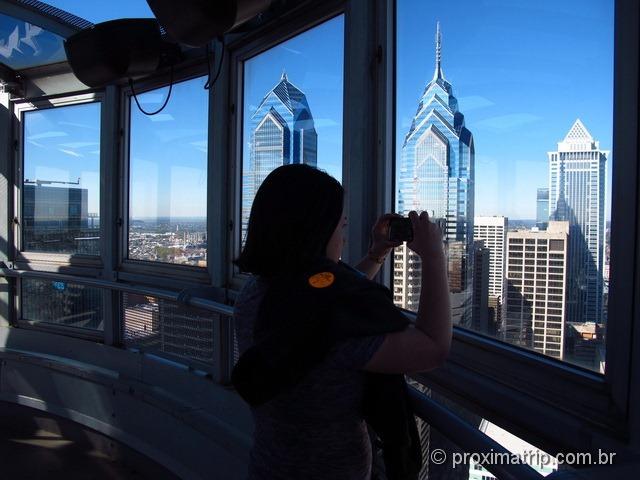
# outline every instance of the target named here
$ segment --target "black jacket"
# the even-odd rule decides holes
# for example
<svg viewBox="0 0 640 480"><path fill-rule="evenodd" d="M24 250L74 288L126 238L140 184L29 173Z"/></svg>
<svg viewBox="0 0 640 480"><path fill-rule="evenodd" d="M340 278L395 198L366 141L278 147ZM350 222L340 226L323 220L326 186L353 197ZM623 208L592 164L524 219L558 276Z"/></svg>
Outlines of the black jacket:
<svg viewBox="0 0 640 480"><path fill-rule="evenodd" d="M254 344L241 355L233 370L231 380L239 394L252 406L260 405L284 390L295 386L310 369L322 360L337 341L348 338L383 334L403 330L409 325L409 321L393 303L390 289L369 280L360 273L342 262L336 263L324 257L318 260L311 270L300 275L271 281L260 305L254 328ZM414 480L423 466L419 435L407 392L407 386L403 375L365 372L365 381L363 407L364 418L382 441L386 475L389 480Z"/></svg>

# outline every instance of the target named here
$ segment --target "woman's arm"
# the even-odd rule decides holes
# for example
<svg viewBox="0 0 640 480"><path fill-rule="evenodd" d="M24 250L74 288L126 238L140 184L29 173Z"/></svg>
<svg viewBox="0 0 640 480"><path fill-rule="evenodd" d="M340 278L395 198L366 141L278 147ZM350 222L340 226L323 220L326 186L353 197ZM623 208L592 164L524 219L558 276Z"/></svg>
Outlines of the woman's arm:
<svg viewBox="0 0 640 480"><path fill-rule="evenodd" d="M418 219L416 212L410 212L414 233L414 241L407 246L421 257L422 268L420 301L415 324L404 331L386 334L384 341L363 369L369 371L385 373L412 373L429 370L441 366L448 354L451 345L452 327L446 261L442 241L442 234L437 226L429 221L428 215L424 211Z"/></svg>
<svg viewBox="0 0 640 480"><path fill-rule="evenodd" d="M371 280L375 277L384 261L384 257L386 257L386 253L381 256L376 257L372 254L366 256L359 262L355 268L364 274ZM383 258L382 262L374 260L374 258Z"/></svg>

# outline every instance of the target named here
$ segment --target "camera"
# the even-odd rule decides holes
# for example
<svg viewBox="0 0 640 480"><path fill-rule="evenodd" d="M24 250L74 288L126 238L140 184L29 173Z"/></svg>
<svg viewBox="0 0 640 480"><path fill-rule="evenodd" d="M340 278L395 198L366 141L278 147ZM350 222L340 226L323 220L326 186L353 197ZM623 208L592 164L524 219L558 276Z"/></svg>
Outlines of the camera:
<svg viewBox="0 0 640 480"><path fill-rule="evenodd" d="M402 217L402 218L395 217L390 219L389 224L389 241L399 241L411 242L413 239L413 231L412 224L410 219Z"/></svg>
<svg viewBox="0 0 640 480"><path fill-rule="evenodd" d="M411 220L405 217L400 218L398 217L390 218L389 225L389 232L388 239L391 241L398 241L411 242L413 239L413 230ZM438 226L442 233L444 240L446 233L446 218L433 218L434 211L429 211L430 217L430 221Z"/></svg>

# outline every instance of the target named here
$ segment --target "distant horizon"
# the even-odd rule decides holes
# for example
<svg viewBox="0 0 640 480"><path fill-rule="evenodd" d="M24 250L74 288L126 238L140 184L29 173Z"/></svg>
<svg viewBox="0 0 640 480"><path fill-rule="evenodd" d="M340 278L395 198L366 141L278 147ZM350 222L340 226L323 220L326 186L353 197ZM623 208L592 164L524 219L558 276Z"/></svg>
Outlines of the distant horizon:
<svg viewBox="0 0 640 480"><path fill-rule="evenodd" d="M207 220L207 217L197 216L173 217L162 216L160 217L130 217L130 220L145 220L152 219L150 220L169 219L173 220L182 219L199 219ZM493 214L489 215L477 215L473 218L484 217L506 217L509 221L528 222L537 222L537 219L533 218L512 218L505 215L497 214ZM609 218L606 223L610 223Z"/></svg>

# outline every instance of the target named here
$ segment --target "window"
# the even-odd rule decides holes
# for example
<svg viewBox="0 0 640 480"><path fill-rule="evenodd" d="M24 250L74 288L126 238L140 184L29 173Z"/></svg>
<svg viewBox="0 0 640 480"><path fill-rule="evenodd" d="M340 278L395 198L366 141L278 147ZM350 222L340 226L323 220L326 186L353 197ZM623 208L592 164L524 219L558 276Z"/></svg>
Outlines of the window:
<svg viewBox="0 0 640 480"><path fill-rule="evenodd" d="M270 172L281 165L295 163L309 164L325 171L340 181L342 177L343 73L344 17L340 15L267 50L248 58L243 62L242 157L242 199L240 240L244 242L252 202L261 183Z"/></svg>
<svg viewBox="0 0 640 480"><path fill-rule="evenodd" d="M100 103L95 102L27 111L23 112L23 165L21 217L22 251L71 254L100 255Z"/></svg>
<svg viewBox="0 0 640 480"><path fill-rule="evenodd" d="M504 341L524 337L532 325L521 322L520 312L499 316L494 310L489 321L471 318L485 299L504 304L510 295L522 297L522 287L503 292L504 278L529 280L538 294L548 288L543 276L534 276L534 272L545 273L548 251L552 253L548 273L567 283L562 309L550 312L562 315L565 329L571 323L604 325L605 224L610 217L613 86L613 2L591 0L577 7L558 10L552 0L546 0L534 11L515 3L493 9L472 0L436 6L416 0L398 0L396 37L396 160L395 209L405 217L411 210L428 210L437 218L446 218L445 246L449 259L449 282L454 323ZM484 240L491 259L508 258L507 264L492 260L486 272L474 259L473 240ZM421 274L408 268L415 255L406 245L399 247L401 266L394 269L408 281ZM415 310L419 303L419 289L402 289L398 306ZM600 371L602 348L594 344L591 370ZM564 347L557 359L577 363L569 349ZM506 235L506 243L487 243L499 231ZM588 64L593 76L584 76L577 63ZM482 291L483 277L499 288ZM517 345L547 353L526 340ZM551 108L556 114L553 122L545 121ZM491 228L474 228L479 215L481 223ZM568 23L579 27L568 29L557 27ZM484 19L460 23L460 18ZM553 282L549 286L562 288L562 282ZM592 189L602 194L589 195ZM513 335L515 328L523 335Z"/></svg>
<svg viewBox="0 0 640 480"><path fill-rule="evenodd" d="M203 89L207 78L200 77L173 85L170 99L165 109L160 113L150 116L144 114L137 108L134 98L130 99L129 192L128 213L128 259L205 267L207 263L207 164L208 90ZM140 104L146 111L155 110L165 102L168 88L157 89L137 95Z"/></svg>

